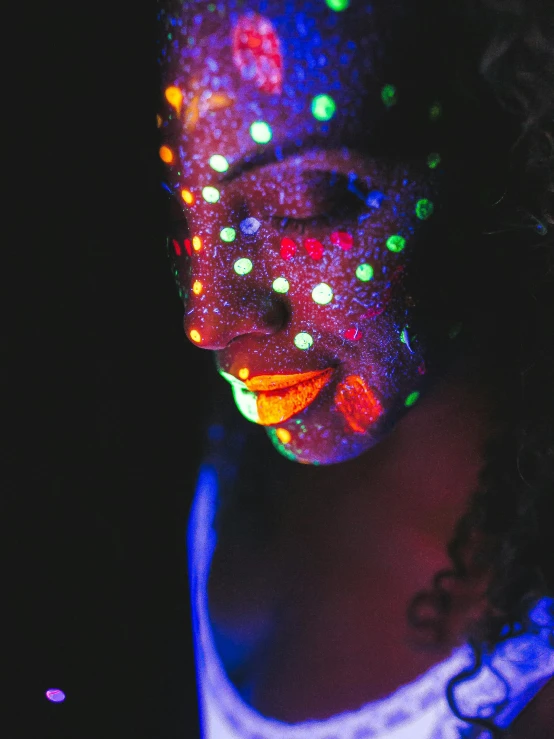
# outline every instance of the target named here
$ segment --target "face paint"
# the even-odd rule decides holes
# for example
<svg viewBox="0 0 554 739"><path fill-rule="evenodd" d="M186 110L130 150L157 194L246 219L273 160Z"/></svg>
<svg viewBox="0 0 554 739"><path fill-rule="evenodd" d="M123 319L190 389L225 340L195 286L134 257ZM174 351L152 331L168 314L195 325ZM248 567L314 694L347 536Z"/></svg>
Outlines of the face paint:
<svg viewBox="0 0 554 739"><path fill-rule="evenodd" d="M185 333L195 345L216 351L219 372L230 384L237 407L246 419L266 427L273 444L283 455L301 462L327 464L354 457L377 443L420 396L426 348L410 330L413 302L404 285L419 238L440 208L441 159L432 138L407 158L387 159L363 148L372 128L405 130L407 136L414 124L440 132L441 104L429 94L420 109L412 110L404 79L381 78L373 59L388 52L379 20L370 9L350 6L347 0L326 0L318 9L269 17L252 6L248 12L208 12L201 1L193 14L182 11L180 30L165 48L161 158L166 166L170 192L177 193L189 234L169 241L185 301Z"/></svg>

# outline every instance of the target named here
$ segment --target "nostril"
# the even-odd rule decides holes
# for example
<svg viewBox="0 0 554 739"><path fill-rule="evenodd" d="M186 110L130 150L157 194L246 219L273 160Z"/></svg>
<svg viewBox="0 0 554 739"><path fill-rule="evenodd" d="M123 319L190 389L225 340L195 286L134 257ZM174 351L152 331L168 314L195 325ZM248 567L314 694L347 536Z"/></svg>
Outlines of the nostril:
<svg viewBox="0 0 554 739"><path fill-rule="evenodd" d="M264 325L272 328L275 332L285 327L288 323L290 319L290 314L288 306L282 301L271 301L270 305L269 305L263 315L263 321Z"/></svg>

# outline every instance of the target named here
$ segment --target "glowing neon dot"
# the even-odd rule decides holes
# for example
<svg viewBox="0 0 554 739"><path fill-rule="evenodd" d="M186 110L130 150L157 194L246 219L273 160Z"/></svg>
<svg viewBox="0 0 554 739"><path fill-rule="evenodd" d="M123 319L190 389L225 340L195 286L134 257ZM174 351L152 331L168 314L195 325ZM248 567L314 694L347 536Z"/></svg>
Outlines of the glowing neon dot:
<svg viewBox="0 0 554 739"><path fill-rule="evenodd" d="M304 246L306 250L312 259L317 260L321 259L324 252L324 248L321 242L314 238L306 238L304 241Z"/></svg>
<svg viewBox="0 0 554 739"><path fill-rule="evenodd" d="M336 105L333 99L329 95L321 94L313 98L311 106L312 115L318 120L323 121L327 121L332 118L336 110Z"/></svg>
<svg viewBox="0 0 554 739"><path fill-rule="evenodd" d="M163 122L161 117L158 113L156 116L156 122L157 128L160 128L162 126L162 122Z"/></svg>
<svg viewBox="0 0 554 739"><path fill-rule="evenodd" d="M184 239L184 242L185 248L189 256L191 256L192 252L191 247L191 240L189 239Z"/></svg>
<svg viewBox="0 0 554 739"><path fill-rule="evenodd" d="M396 104L397 100L396 91L396 86L389 84L385 84L381 91L381 98L386 107L390 107Z"/></svg>
<svg viewBox="0 0 554 739"><path fill-rule="evenodd" d="M221 230L220 235L221 239L226 242L233 242L236 236L236 232L234 228L230 227L226 227Z"/></svg>
<svg viewBox="0 0 554 739"><path fill-rule="evenodd" d="M202 241L200 237L198 236L194 236L192 240L192 245L194 250L196 251L200 251L202 247Z"/></svg>
<svg viewBox="0 0 554 739"><path fill-rule="evenodd" d="M192 205L194 202L194 197L190 190L186 189L181 190L181 195L184 202L188 205Z"/></svg>
<svg viewBox="0 0 554 739"><path fill-rule="evenodd" d="M238 372L239 378L242 380L246 380L250 374L248 368L240 368Z"/></svg>
<svg viewBox="0 0 554 739"><path fill-rule="evenodd" d="M197 280L193 283L192 289L193 293L197 295L200 295L202 291L203 287L201 281Z"/></svg>
<svg viewBox="0 0 554 739"><path fill-rule="evenodd" d="M415 212L417 217L422 220L428 219L432 214L434 210L434 206L432 202L427 199L420 199L416 204Z"/></svg>
<svg viewBox="0 0 554 739"><path fill-rule="evenodd" d="M165 96L170 105L174 108L179 115L183 99L183 95L180 89L174 86L169 86L165 91Z"/></svg>
<svg viewBox="0 0 554 739"><path fill-rule="evenodd" d="M427 164L429 168L433 169L437 167L441 160L440 155L437 153L430 153L427 158Z"/></svg>
<svg viewBox="0 0 554 739"><path fill-rule="evenodd" d="M281 294L286 294L288 291L290 286L287 279L282 277L274 279L272 286L274 291Z"/></svg>
<svg viewBox="0 0 554 739"><path fill-rule="evenodd" d="M294 339L294 343L296 347L302 350L306 350L310 348L313 344L313 339L310 334L304 332L300 332L302 333L297 334Z"/></svg>
<svg viewBox="0 0 554 739"><path fill-rule="evenodd" d="M359 265L356 269L356 276L359 280L363 282L367 282L371 280L374 274L373 266L364 263Z"/></svg>
<svg viewBox="0 0 554 739"><path fill-rule="evenodd" d="M313 289L312 294L312 299L318 304L322 305L326 305L332 301L333 297L333 293L332 289L328 284L324 283L320 283Z"/></svg>
<svg viewBox="0 0 554 739"><path fill-rule="evenodd" d="M396 253L401 251L405 248L406 240L402 236L398 235L391 235L387 240L386 245L389 250Z"/></svg>
<svg viewBox="0 0 554 739"><path fill-rule="evenodd" d="M177 240L173 239L172 241L174 248L175 254L178 256L182 255L181 254L181 248Z"/></svg>
<svg viewBox="0 0 554 739"><path fill-rule="evenodd" d="M229 168L229 164L227 160L223 155L215 154L210 157L209 162L209 166L216 171L221 173L226 172Z"/></svg>
<svg viewBox="0 0 554 739"><path fill-rule="evenodd" d="M404 402L405 407L410 407L416 403L420 395L419 391L414 391L408 395Z"/></svg>
<svg viewBox="0 0 554 739"><path fill-rule="evenodd" d="M284 444L288 444L291 440L292 436L290 432L286 429L282 428L278 428L275 432L278 439Z"/></svg>
<svg viewBox="0 0 554 739"><path fill-rule="evenodd" d="M252 235L256 234L259 229L261 224L256 218L252 217L248 217L240 223L240 228L243 234L248 235Z"/></svg>
<svg viewBox="0 0 554 739"><path fill-rule="evenodd" d="M429 116L430 120L436 120L441 117L442 113L442 105L438 102L436 102L430 107L429 112Z"/></svg>
<svg viewBox="0 0 554 739"><path fill-rule="evenodd" d="M351 327L345 331L344 336L347 340L358 341L362 338L363 334L355 327Z"/></svg>
<svg viewBox="0 0 554 739"><path fill-rule="evenodd" d="M296 252L297 247L295 242L291 239L287 237L282 237L280 245L280 256L284 259L288 261L293 257Z"/></svg>
<svg viewBox="0 0 554 739"><path fill-rule="evenodd" d="M198 331L194 329L190 331L189 335L192 341L196 342L197 343L201 341L201 336L199 332Z"/></svg>
<svg viewBox="0 0 554 739"><path fill-rule="evenodd" d="M202 195L205 201L209 203L215 203L219 200L220 194L218 189L214 187L210 186L205 186L202 191Z"/></svg>
<svg viewBox="0 0 554 739"><path fill-rule="evenodd" d="M173 153L169 147L162 145L159 150L159 155L164 163L169 164L173 162L174 158Z"/></svg>
<svg viewBox="0 0 554 739"><path fill-rule="evenodd" d="M264 121L256 121L250 125L250 134L252 138L256 143L261 144L265 144L269 142L272 138L272 131L269 125Z"/></svg>
<svg viewBox="0 0 554 739"><path fill-rule="evenodd" d="M326 0L327 5L332 11L339 12L345 10L349 5L349 0Z"/></svg>
<svg viewBox="0 0 554 739"><path fill-rule="evenodd" d="M241 275L245 275L249 273L252 269L253 265L250 259L246 258L239 258L234 264L234 270L237 274Z"/></svg>
<svg viewBox="0 0 554 739"><path fill-rule="evenodd" d="M49 700L56 703L63 702L65 699L65 694L62 690L56 689L48 689L45 694L48 699Z"/></svg>
<svg viewBox="0 0 554 739"><path fill-rule="evenodd" d="M375 190L369 193L366 199L366 206L376 209L380 208L381 204L385 197L384 193L379 191Z"/></svg>
<svg viewBox="0 0 554 739"><path fill-rule="evenodd" d="M331 242L334 246L338 246L345 251L351 249L353 245L353 238L351 234L344 232L339 231L331 233Z"/></svg>

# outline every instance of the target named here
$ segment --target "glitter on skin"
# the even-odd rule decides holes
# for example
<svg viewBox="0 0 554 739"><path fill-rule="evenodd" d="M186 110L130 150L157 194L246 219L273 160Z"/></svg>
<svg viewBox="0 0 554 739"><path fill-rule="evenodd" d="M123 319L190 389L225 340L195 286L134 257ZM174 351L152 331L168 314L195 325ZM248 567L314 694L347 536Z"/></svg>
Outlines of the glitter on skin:
<svg viewBox="0 0 554 739"><path fill-rule="evenodd" d="M288 430L284 428L278 428L274 431L277 437L284 445L290 443L292 436Z"/></svg>
<svg viewBox="0 0 554 739"><path fill-rule="evenodd" d="M400 252L404 249L406 244L406 240L402 236L398 235L391 235L387 240L386 244L387 248L392 252L396 253Z"/></svg>
<svg viewBox="0 0 554 739"><path fill-rule="evenodd" d="M192 245L194 250L199 252L202 248L202 241L200 237L196 235L195 235L192 240Z"/></svg>
<svg viewBox="0 0 554 739"><path fill-rule="evenodd" d="M322 305L326 305L332 301L333 297L333 293L332 289L328 284L324 283L320 283L313 289L312 294L312 299L318 304Z"/></svg>
<svg viewBox="0 0 554 739"><path fill-rule="evenodd" d="M296 335L294 339L294 343L296 347L302 350L306 350L310 348L313 344L313 339L310 334L305 332L301 332Z"/></svg>
<svg viewBox="0 0 554 739"><path fill-rule="evenodd" d="M421 220L425 220L429 218L433 214L434 210L434 206L432 202L427 199L422 199L417 202L415 210L417 217Z"/></svg>
<svg viewBox="0 0 554 739"><path fill-rule="evenodd" d="M252 217L249 217L240 222L240 229L243 234L248 235L255 235L259 229L261 224L257 219Z"/></svg>
<svg viewBox="0 0 554 739"><path fill-rule="evenodd" d="M235 240L236 232L234 228L230 227L224 227L220 233L220 238L224 241L229 243Z"/></svg>
<svg viewBox="0 0 554 739"><path fill-rule="evenodd" d="M245 275L251 272L253 265L250 259L246 258L239 258L234 264L234 270L237 274L241 275Z"/></svg>
<svg viewBox="0 0 554 739"><path fill-rule="evenodd" d="M194 329L190 331L189 335L192 341L196 343L198 343L201 341L201 337L200 333L196 330L194 330Z"/></svg>
<svg viewBox="0 0 554 739"><path fill-rule="evenodd" d="M201 281L197 280L195 280L194 284L193 282L192 290L195 295L200 295L202 292L203 286Z"/></svg>
<svg viewBox="0 0 554 739"><path fill-rule="evenodd" d="M419 398L420 394L418 391L414 391L408 395L404 402L405 407L410 407L414 405L417 401Z"/></svg>
<svg viewBox="0 0 554 739"><path fill-rule="evenodd" d="M194 201L194 197L190 190L184 188L181 192L181 196L184 202L188 205L193 205Z"/></svg>
<svg viewBox="0 0 554 739"><path fill-rule="evenodd" d="M182 102L183 100L183 95L180 89L174 86L169 86L165 91L165 98L169 103L175 110L178 116L180 115Z"/></svg>
<svg viewBox="0 0 554 739"><path fill-rule="evenodd" d="M320 94L313 98L311 106L312 115L319 121L327 121L332 118L336 111L336 104L330 96L325 94Z"/></svg>
<svg viewBox="0 0 554 739"><path fill-rule="evenodd" d="M391 107L397 103L396 88L393 84L386 84L382 89L381 94L381 98L386 107Z"/></svg>
<svg viewBox="0 0 554 739"><path fill-rule="evenodd" d="M359 265L356 269L356 276L360 281L365 282L370 281L373 277L374 271L372 266L364 263Z"/></svg>
<svg viewBox="0 0 554 739"><path fill-rule="evenodd" d="M287 279L283 277L279 277L274 280L272 286L273 290L278 293L282 294L286 294L290 287L289 283Z"/></svg>
<svg viewBox="0 0 554 739"><path fill-rule="evenodd" d="M210 157L209 164L212 169L219 173L225 173L229 168L229 164L227 160L223 155L215 154Z"/></svg>
<svg viewBox="0 0 554 739"><path fill-rule="evenodd" d="M267 144L272 138L272 131L269 125L264 121L256 121L251 124L250 129L250 134L255 143L262 144Z"/></svg>
<svg viewBox="0 0 554 739"><path fill-rule="evenodd" d="M164 163L169 164L173 163L174 159L174 155L171 149L167 145L162 145L159 150L159 155L161 159Z"/></svg>
<svg viewBox="0 0 554 739"><path fill-rule="evenodd" d="M383 414L383 408L374 394L367 386L362 378L357 375L350 375L341 382L337 388L335 395L335 405L342 414L354 433L363 433Z"/></svg>
<svg viewBox="0 0 554 739"><path fill-rule="evenodd" d="M220 194L218 189L211 186L207 186L202 189L202 195L205 201L212 204L217 202L219 200Z"/></svg>

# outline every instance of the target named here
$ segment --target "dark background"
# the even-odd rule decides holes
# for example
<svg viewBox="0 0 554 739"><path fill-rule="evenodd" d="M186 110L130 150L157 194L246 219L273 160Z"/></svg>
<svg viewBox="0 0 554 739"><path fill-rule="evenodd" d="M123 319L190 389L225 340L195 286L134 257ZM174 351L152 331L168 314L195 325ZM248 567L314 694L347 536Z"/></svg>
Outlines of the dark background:
<svg viewBox="0 0 554 739"><path fill-rule="evenodd" d="M3 218L15 227L4 243L3 297L7 296L3 336L5 461L2 506L3 541L7 546L3 569L2 610L9 623L3 628L2 669L6 681L0 730L1 739L178 738L198 736L197 699L192 647L185 532L203 441L212 359L186 341L182 326L183 308L174 284L165 248L166 210L155 120L159 93L156 41L156 4L122 2L70 3L21 6L21 18L4 26L4 37L17 48L6 67L5 114L13 132L4 139L5 153L16 161ZM44 695L48 688L61 688L67 695L65 703L51 704Z"/></svg>

